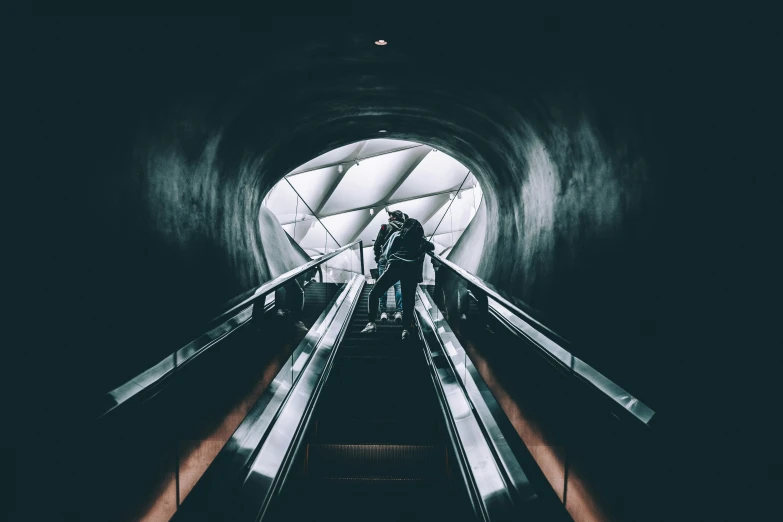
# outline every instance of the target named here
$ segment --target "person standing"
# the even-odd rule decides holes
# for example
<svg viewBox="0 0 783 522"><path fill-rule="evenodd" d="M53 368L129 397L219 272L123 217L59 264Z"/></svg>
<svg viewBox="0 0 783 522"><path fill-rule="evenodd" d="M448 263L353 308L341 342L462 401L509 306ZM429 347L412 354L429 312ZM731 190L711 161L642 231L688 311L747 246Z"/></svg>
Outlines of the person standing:
<svg viewBox="0 0 783 522"><path fill-rule="evenodd" d="M400 211L392 211L388 213L388 224L382 225L374 244L375 259L378 267L379 278L383 275L388 264L388 259L386 255L386 248L389 244L389 239L395 232L399 232L405 220L408 216ZM395 303L396 307L394 316L394 320L397 324L402 322L402 294L400 282L398 281L394 283ZM388 295L384 294L379 297L378 308L380 315L380 322L388 322L387 305Z"/></svg>
<svg viewBox="0 0 783 522"><path fill-rule="evenodd" d="M376 282L369 295L368 308L369 321L361 333L371 333L377 330L375 322L379 309L373 304L396 282L400 281L402 296L402 319L403 325L402 340L410 338L413 324L413 311L416 287L422 280L423 264L425 253L434 250L434 245L425 239L422 224L415 219L409 218L404 221L401 230L391 233L383 250L387 258L388 263L384 272Z"/></svg>

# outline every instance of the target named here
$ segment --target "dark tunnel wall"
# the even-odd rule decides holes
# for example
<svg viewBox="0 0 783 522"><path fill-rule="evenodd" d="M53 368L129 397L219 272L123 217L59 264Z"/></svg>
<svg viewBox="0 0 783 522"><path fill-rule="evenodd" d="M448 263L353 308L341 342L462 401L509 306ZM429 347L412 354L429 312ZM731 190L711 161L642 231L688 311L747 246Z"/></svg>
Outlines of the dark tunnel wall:
<svg viewBox="0 0 783 522"><path fill-rule="evenodd" d="M743 196L748 190L763 199L767 183L758 153L738 162L716 151L761 150L768 136L746 121L763 98L763 86L738 109L726 103L730 88L718 81L729 59L738 68L740 60L670 27L665 47L655 31L608 23L603 28L571 20L547 20L520 33L497 21L461 39L443 40L470 26L418 26L408 33L386 26L388 48L371 46L375 33L341 30L317 20L146 21L93 20L37 20L5 34L25 47L10 60L13 192L21 196L10 235L16 243L21 309L41 311L28 319L40 325L14 344L11 365L18 368L19 419L37 418L55 390L62 401L56 412L67 419L97 396L188 341L227 299L302 262L273 218L260 209L261 198L287 172L321 152L389 130L388 137L424 142L449 153L476 173L487 199L451 256L454 260L539 310L553 327L572 340L579 355L662 412L663 426L716 418L727 394L720 375L735 360L727 352L730 341L751 338L714 332L716 295L736 308L719 316L768 318L768 307L748 296L729 296L728 266L752 279L765 271L738 269L733 260L772 244L764 228L746 223L772 223L772 216L752 216L766 205L750 205ZM714 393L706 408L693 413L681 397L703 396L705 388ZM714 365L694 382L687 373L705 362ZM742 168L744 183L726 183Z"/></svg>

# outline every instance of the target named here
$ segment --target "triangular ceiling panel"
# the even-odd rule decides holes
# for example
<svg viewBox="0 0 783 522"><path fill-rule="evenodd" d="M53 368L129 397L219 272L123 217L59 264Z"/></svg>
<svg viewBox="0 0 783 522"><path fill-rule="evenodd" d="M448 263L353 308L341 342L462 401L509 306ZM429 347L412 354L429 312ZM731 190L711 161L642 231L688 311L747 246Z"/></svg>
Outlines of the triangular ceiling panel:
<svg viewBox="0 0 783 522"><path fill-rule="evenodd" d="M452 190L456 190L465 179L468 174L468 169L451 157L438 151L432 151L414 170L411 174L392 196L391 200L400 200L418 196L424 194L430 194Z"/></svg>
<svg viewBox="0 0 783 522"><path fill-rule="evenodd" d="M481 200L481 189L466 167L447 155L420 144L400 140L380 139L354 143L326 153L296 169L270 191L264 203L276 216L288 234L310 255L317 256L359 239L363 240L365 259L372 259L372 245L380 226L389 219L386 210L400 210L423 223L427 236L435 234L436 252L449 251L473 216ZM457 187L463 187L457 197ZM365 262L365 270L372 268Z"/></svg>
<svg viewBox="0 0 783 522"><path fill-rule="evenodd" d="M328 167L307 172L294 176L290 176L288 180L310 209L316 210L328 194L329 190L340 177L341 175L337 167Z"/></svg>
<svg viewBox="0 0 783 522"><path fill-rule="evenodd" d="M365 160L348 170L338 186L322 209L323 215L328 215L352 210L377 204L383 201L400 180L414 164L421 152L414 148L394 153L377 156Z"/></svg>

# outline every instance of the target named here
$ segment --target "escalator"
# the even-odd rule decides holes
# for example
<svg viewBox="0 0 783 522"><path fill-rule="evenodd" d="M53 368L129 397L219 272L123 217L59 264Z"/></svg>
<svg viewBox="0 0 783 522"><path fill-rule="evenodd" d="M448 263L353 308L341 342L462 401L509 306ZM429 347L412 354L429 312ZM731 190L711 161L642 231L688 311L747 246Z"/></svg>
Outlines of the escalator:
<svg viewBox="0 0 783 522"><path fill-rule="evenodd" d="M428 520L443 518L454 520L473 520L473 513L458 473L453 468L455 460L420 340L401 341L401 325L379 323L377 332L372 334L359 333L367 322L367 301L372 286L366 285L334 359L330 374L293 463L290 474L276 500L272 502L264 520L310 520L318 518L338 520Z"/></svg>

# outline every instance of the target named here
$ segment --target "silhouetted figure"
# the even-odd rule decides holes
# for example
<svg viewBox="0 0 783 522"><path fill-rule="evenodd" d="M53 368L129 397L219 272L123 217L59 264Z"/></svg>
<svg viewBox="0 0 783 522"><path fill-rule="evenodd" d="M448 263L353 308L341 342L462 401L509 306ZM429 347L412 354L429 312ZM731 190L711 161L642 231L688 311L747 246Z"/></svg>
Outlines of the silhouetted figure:
<svg viewBox="0 0 783 522"><path fill-rule="evenodd" d="M375 322L378 312L377 301L395 282L400 281L402 294L402 319L404 329L402 335L402 340L409 339L413 321L413 308L415 300L415 292L417 284L422 281L423 264L425 253L434 250L434 245L424 238L423 228L420 222L409 217L404 223L400 231L393 232L389 238L386 250L388 261L385 272L379 277L370 293L368 305L369 322L362 332L367 333L377 331Z"/></svg>
<svg viewBox="0 0 783 522"><path fill-rule="evenodd" d="M277 309L277 315L288 319L297 330L306 332L308 329L301 320L305 301L304 291L298 280L294 279L275 291L275 301Z"/></svg>
<svg viewBox="0 0 783 522"><path fill-rule="evenodd" d="M378 268L378 277L382 276L385 271L388 264L388 253L389 239L393 233L401 230L403 223L409 217L401 211L392 211L388 213L388 224L382 225L374 244L374 250L375 258ZM402 323L402 298L401 285L398 280L394 285L396 307L394 317L394 321L398 323ZM388 294L384 294L379 299L378 309L380 314L380 322L388 322L387 305Z"/></svg>

